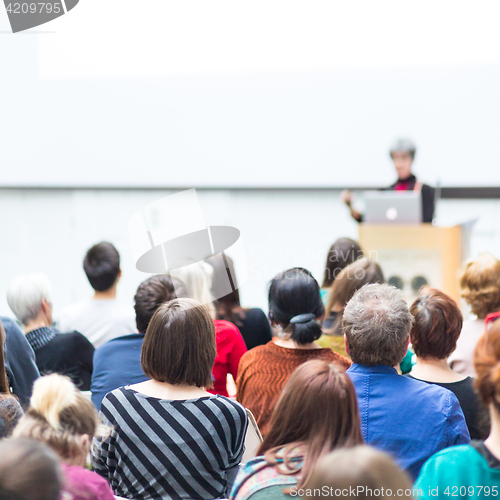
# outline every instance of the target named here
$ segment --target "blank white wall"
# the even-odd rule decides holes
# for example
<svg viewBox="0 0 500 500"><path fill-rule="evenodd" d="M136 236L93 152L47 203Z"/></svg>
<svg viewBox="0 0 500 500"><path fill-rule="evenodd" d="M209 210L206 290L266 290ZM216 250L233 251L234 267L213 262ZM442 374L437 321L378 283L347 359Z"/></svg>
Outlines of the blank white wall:
<svg viewBox="0 0 500 500"><path fill-rule="evenodd" d="M11 315L5 297L7 285L17 274L29 272L45 272L52 280L55 315L63 306L91 295L92 291L82 270L82 259L88 247L101 240L109 240L117 246L122 258L123 277L119 289L119 299L132 304L137 285L148 276L135 270L128 239L128 217L145 205L170 193L172 191L112 190L20 190L0 189L0 314ZM244 306L260 306L267 311L266 294L268 281L277 273L294 265L309 268L320 282L329 245L337 238L343 236L357 237L357 224L349 218L346 208L339 202L339 191L304 190L300 191L274 190L207 190L198 192L207 223L212 225L223 224L235 226L241 231L248 262L248 281L240 289ZM500 230L497 223L500 217L500 200L442 200L437 214L443 224L453 224L477 216L481 217L473 232L471 252L474 256L483 251L490 251L500 258Z"/></svg>

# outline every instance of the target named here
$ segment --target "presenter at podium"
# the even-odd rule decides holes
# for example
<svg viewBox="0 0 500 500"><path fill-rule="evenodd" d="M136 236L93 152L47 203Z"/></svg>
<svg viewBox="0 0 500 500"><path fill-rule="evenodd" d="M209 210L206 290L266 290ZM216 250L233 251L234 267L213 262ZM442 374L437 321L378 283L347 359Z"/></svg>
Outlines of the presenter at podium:
<svg viewBox="0 0 500 500"><path fill-rule="evenodd" d="M410 140L404 139L399 139L391 148L389 153L394 164L398 177L397 181L384 190L401 191L407 191L420 192L422 199L422 222L427 223L432 222L434 214L434 189L428 185L418 182L416 178L411 171L416 152L416 147ZM347 190L342 192L341 198L350 210L350 214L357 222L362 222L363 218L362 214L352 207L353 195Z"/></svg>

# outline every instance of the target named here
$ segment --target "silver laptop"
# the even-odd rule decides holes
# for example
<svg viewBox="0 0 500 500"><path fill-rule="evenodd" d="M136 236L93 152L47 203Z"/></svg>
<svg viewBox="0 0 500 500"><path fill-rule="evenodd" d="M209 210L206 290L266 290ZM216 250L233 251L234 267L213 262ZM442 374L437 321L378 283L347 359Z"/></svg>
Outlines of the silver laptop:
<svg viewBox="0 0 500 500"><path fill-rule="evenodd" d="M376 191L364 192L364 198L366 209L363 218L364 222L370 224L420 224L422 221L422 201L420 192Z"/></svg>

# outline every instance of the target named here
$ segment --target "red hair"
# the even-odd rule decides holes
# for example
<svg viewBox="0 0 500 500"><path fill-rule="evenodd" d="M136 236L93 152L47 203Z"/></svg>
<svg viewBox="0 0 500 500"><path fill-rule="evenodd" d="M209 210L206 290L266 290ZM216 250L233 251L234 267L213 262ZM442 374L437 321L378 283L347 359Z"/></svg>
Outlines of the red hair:
<svg viewBox="0 0 500 500"><path fill-rule="evenodd" d="M492 403L499 412L500 410L500 321L496 321L491 326L479 340L475 350L474 359L474 365L476 370L477 376L475 384L484 403L488 405Z"/></svg>

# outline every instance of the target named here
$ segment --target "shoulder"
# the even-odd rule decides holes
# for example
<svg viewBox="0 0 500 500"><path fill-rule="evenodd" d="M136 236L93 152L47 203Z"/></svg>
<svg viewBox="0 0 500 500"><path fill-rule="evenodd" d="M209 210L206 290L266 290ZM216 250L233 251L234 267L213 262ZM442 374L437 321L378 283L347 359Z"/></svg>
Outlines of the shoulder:
<svg viewBox="0 0 500 500"><path fill-rule="evenodd" d="M81 492L83 490L88 493L92 492L100 500L114 499L112 491L107 481L97 473L78 466L69 466L63 463L62 466L64 475L67 481L67 490L71 493Z"/></svg>
<svg viewBox="0 0 500 500"><path fill-rule="evenodd" d="M58 333L55 338L61 343L72 344L79 347L91 347L94 349L90 341L84 335L77 331L74 331L66 333Z"/></svg>
<svg viewBox="0 0 500 500"><path fill-rule="evenodd" d="M268 321L267 317L263 310L259 308L251 308L244 311L247 319L254 321Z"/></svg>
<svg viewBox="0 0 500 500"><path fill-rule="evenodd" d="M471 446L467 444L465 445L457 445L446 448L438 452L425 462L421 472L420 476L425 476L431 473L437 475L441 476L445 470L453 471L454 475L459 475L460 471L466 471L470 470L470 467L483 461L485 461L480 454Z"/></svg>
<svg viewBox="0 0 500 500"><path fill-rule="evenodd" d="M266 344L255 347L244 353L240 361L240 368L247 364L252 363L257 358L266 358L271 354L271 350L275 347L274 341L271 341Z"/></svg>
<svg viewBox="0 0 500 500"><path fill-rule="evenodd" d="M130 334L126 335L112 339L102 345L96 349L96 355L111 354L117 353L122 350L131 347L137 347L138 345L142 345L144 338L144 334Z"/></svg>
<svg viewBox="0 0 500 500"><path fill-rule="evenodd" d="M232 323L225 320L214 320L214 325L217 336L218 335L224 334L229 336L240 335L239 329Z"/></svg>
<svg viewBox="0 0 500 500"><path fill-rule="evenodd" d="M324 351L324 357L329 359L333 362L345 368L345 369L349 368L352 364L352 361L346 357L334 351L329 347L325 347L327 348L322 348Z"/></svg>
<svg viewBox="0 0 500 500"><path fill-rule="evenodd" d="M227 408L233 415L237 415L245 420L248 418L246 409L238 402L221 395L216 395L210 398L213 402L213 403L222 408Z"/></svg>

